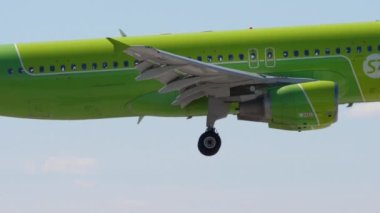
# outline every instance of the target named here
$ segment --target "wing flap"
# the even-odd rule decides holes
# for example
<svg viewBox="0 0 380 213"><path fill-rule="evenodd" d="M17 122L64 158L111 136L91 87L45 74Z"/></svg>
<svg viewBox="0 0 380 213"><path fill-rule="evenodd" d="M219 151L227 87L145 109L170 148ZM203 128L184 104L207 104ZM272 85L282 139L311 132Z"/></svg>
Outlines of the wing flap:
<svg viewBox="0 0 380 213"><path fill-rule="evenodd" d="M259 85L290 84L314 81L314 79L278 77L264 75L237 70L199 61L147 46L130 46L124 52L141 62L135 67L140 71L140 75L135 79L140 80L157 80L166 85L158 91L161 93L167 93L175 91L179 91L179 95L173 104L185 107L194 101L203 97L209 97L222 98L225 100L247 100L247 94L242 94L238 97L231 97L230 89L234 87L250 85ZM248 97L256 97L256 95L251 95Z"/></svg>

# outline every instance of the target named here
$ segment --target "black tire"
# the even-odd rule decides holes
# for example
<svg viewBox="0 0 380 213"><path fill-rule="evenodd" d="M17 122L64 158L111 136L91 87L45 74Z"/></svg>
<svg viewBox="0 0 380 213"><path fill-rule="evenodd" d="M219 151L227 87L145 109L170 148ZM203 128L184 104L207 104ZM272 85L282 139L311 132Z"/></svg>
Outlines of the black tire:
<svg viewBox="0 0 380 213"><path fill-rule="evenodd" d="M215 131L211 130L202 134L199 139L198 144L198 148L201 153L206 156L212 156L218 153L219 150L221 146L221 139L220 137Z"/></svg>

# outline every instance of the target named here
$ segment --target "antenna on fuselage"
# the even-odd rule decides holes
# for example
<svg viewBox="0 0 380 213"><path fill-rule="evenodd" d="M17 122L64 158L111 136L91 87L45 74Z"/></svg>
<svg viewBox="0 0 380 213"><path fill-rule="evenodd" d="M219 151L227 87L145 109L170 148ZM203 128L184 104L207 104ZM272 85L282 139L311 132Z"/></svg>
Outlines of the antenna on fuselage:
<svg viewBox="0 0 380 213"><path fill-rule="evenodd" d="M138 126L142 121L144 118L144 116L139 116L138 119L138 124L137 122Z"/></svg>
<svg viewBox="0 0 380 213"><path fill-rule="evenodd" d="M127 37L127 34L121 29L119 29L119 31L122 37Z"/></svg>

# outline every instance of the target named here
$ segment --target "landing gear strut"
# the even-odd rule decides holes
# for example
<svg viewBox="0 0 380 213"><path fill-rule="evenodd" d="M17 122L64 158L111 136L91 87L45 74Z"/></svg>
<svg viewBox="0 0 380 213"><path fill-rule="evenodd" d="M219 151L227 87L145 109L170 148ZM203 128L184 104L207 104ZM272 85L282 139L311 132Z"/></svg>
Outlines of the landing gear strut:
<svg viewBox="0 0 380 213"><path fill-rule="evenodd" d="M212 156L218 153L219 150L221 146L221 139L219 135L216 131L214 127L216 120L224 118L228 115L229 109L229 104L222 101L216 98L209 97L208 104L207 127L207 128L206 132L201 135L198 142L198 148L201 153L206 156Z"/></svg>

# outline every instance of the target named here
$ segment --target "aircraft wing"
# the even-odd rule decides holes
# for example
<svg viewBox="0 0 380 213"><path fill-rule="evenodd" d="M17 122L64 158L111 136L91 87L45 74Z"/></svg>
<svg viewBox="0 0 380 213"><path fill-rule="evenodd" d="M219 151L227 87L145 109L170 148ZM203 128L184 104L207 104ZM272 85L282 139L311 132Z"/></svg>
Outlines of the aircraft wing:
<svg viewBox="0 0 380 213"><path fill-rule="evenodd" d="M246 72L237 70L199 61L147 46L129 46L124 52L141 62L135 67L141 72L136 80L149 80L154 79L159 81L165 85L159 92L164 93L179 91L180 94L172 104L178 105L183 108L194 101L203 97L211 97L226 101L234 101L243 102L252 100L261 95L259 90L255 92L257 87L263 87L278 84L290 84L314 81L313 79L278 77ZM243 92L248 89L250 92Z"/></svg>

